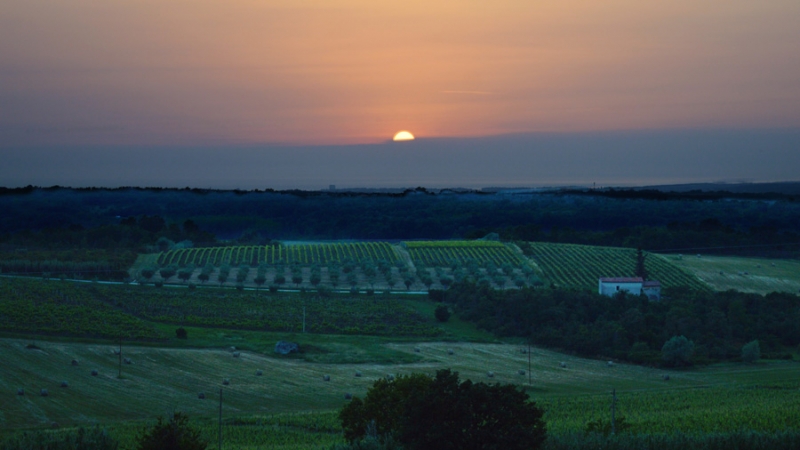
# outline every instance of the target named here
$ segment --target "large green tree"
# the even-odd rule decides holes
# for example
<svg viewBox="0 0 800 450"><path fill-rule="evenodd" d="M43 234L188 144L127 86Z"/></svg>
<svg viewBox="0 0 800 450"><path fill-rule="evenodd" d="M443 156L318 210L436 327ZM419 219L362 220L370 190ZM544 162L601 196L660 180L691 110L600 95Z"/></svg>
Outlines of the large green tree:
<svg viewBox="0 0 800 450"><path fill-rule="evenodd" d="M378 380L369 391L364 400L357 398L343 408L340 414L346 438L351 442L370 436L397 439L410 450L519 449L537 449L543 442L547 433L542 410L530 401L527 394L512 385L492 385L459 380L458 373L440 369L434 378L419 374L398 377L393 380Z"/></svg>

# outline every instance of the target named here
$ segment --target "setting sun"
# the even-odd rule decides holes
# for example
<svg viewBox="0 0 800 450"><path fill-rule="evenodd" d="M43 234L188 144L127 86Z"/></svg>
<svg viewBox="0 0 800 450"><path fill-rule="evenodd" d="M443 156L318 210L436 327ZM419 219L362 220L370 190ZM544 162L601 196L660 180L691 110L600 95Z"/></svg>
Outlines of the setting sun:
<svg viewBox="0 0 800 450"><path fill-rule="evenodd" d="M401 131L397 133L393 136L393 141L404 141L415 140L414 135L407 131Z"/></svg>

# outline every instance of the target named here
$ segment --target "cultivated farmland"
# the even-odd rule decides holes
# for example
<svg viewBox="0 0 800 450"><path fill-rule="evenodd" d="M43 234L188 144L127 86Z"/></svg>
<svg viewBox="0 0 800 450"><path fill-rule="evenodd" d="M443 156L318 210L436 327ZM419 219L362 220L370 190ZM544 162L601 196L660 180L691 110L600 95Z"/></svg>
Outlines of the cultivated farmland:
<svg viewBox="0 0 800 450"><path fill-rule="evenodd" d="M800 289L800 261L794 260L699 255L664 255L667 260L686 271L693 274L716 289L721 291L733 289L743 292L751 292L765 294L775 291L797 293Z"/></svg>
<svg viewBox="0 0 800 450"><path fill-rule="evenodd" d="M627 248L604 247L569 244L558 244L535 242L530 242L525 253L542 271L546 279L560 287L583 289L597 291L599 277L635 277L636 250ZM664 287L686 286L697 289L710 289L707 285L695 276L677 266L670 260L661 255L646 253L645 266L651 279L660 281Z"/></svg>

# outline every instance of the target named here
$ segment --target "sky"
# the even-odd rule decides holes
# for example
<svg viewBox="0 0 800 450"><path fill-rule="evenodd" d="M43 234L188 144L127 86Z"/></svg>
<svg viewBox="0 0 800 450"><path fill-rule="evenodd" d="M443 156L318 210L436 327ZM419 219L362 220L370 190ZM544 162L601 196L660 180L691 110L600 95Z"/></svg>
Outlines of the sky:
<svg viewBox="0 0 800 450"><path fill-rule="evenodd" d="M800 143L800 7L797 0L652 0L497 0L387 1L337 0L3 0L0 10L0 154L8 162L0 168L0 185L176 184L180 181L198 187L293 187L411 185L562 184L594 178L620 184L670 180L703 181L723 180L780 181L800 179L787 170ZM692 159L728 156L732 163L709 165L704 172L692 167ZM418 139L404 147L387 142L399 130L411 131ZM214 167L183 163L187 158L221 161ZM137 154L175 162L169 171ZM423 169L405 161L412 155L432 163ZM674 163L652 171L647 161L662 160ZM453 170L453 158L475 165ZM520 168L528 164L540 167L526 175ZM263 178L252 175L262 164ZM584 161L595 161L587 174ZM280 162L280 173L268 162ZM727 154L721 146L735 144ZM629 160L617 160L621 151Z"/></svg>

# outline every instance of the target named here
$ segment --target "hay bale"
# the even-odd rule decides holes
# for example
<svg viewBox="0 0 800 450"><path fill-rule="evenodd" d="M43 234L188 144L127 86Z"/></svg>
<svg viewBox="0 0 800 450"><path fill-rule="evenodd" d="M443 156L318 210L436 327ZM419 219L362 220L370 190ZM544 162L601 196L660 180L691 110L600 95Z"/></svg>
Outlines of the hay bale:
<svg viewBox="0 0 800 450"><path fill-rule="evenodd" d="M236 352L237 350L238 349L234 346L231 346L229 349L230 352Z"/></svg>
<svg viewBox="0 0 800 450"><path fill-rule="evenodd" d="M72 358L71 365L74 366L78 366L79 364L77 360L73 359Z"/></svg>
<svg viewBox="0 0 800 450"><path fill-rule="evenodd" d="M559 366L562 368L567 368L567 363L562 361L562 362L559 363Z"/></svg>
<svg viewBox="0 0 800 450"><path fill-rule="evenodd" d="M61 386L63 388L67 388L68 386L68 382L66 381L61 381L60 387Z"/></svg>
<svg viewBox="0 0 800 450"><path fill-rule="evenodd" d="M262 370L257 370L256 372L256 376L262 376L263 374Z"/></svg>
<svg viewBox="0 0 800 450"><path fill-rule="evenodd" d="M418 347L414 347L414 352L416 353L420 353L421 351L422 350Z"/></svg>
<svg viewBox="0 0 800 450"><path fill-rule="evenodd" d="M448 349L447 351L448 355L453 355L454 353L455 352L451 349Z"/></svg>
<svg viewBox="0 0 800 450"><path fill-rule="evenodd" d="M236 351L232 353L232 355L234 358L238 358L240 356L240 352Z"/></svg>
<svg viewBox="0 0 800 450"><path fill-rule="evenodd" d="M607 363L607 367L613 367L614 364L613 361L608 361Z"/></svg>
<svg viewBox="0 0 800 450"><path fill-rule="evenodd" d="M299 352L299 346L297 343L285 341L278 341L275 346L275 353L283 355L287 355L295 352Z"/></svg>
<svg viewBox="0 0 800 450"><path fill-rule="evenodd" d="M199 392L201 393L198 393L198 399L205 399L206 397L204 393L203 392Z"/></svg>
<svg viewBox="0 0 800 450"><path fill-rule="evenodd" d="M521 375L525 375L526 373L526 371L524 370L518 370L518 374Z"/></svg>
<svg viewBox="0 0 800 450"><path fill-rule="evenodd" d="M222 383L222 384L227 386L228 385L230 384L230 380L228 379L224 379Z"/></svg>
<svg viewBox="0 0 800 450"><path fill-rule="evenodd" d="M350 393L345 393L344 395L344 399L347 400L351 400L352 398L352 394Z"/></svg>
<svg viewBox="0 0 800 450"><path fill-rule="evenodd" d="M490 371L487 372L487 377L492 378L494 377L494 372Z"/></svg>
<svg viewBox="0 0 800 450"><path fill-rule="evenodd" d="M20 388L18 388L17 391L17 395L22 396L26 395L24 393L24 389Z"/></svg>
<svg viewBox="0 0 800 450"><path fill-rule="evenodd" d="M120 356L120 350L118 349L113 349L113 354L118 356L119 354Z"/></svg>
<svg viewBox="0 0 800 450"><path fill-rule="evenodd" d="M91 376L98 376L98 371L96 370L92 370L91 372Z"/></svg>
<svg viewBox="0 0 800 450"><path fill-rule="evenodd" d="M527 348L521 348L520 351L523 354L527 354L528 352Z"/></svg>
<svg viewBox="0 0 800 450"><path fill-rule="evenodd" d="M359 371L356 371L354 375L356 377L361 377L362 375L363 374Z"/></svg>
<svg viewBox="0 0 800 450"><path fill-rule="evenodd" d="M395 378L396 377L392 374L386 374L385 379L388 381L393 381Z"/></svg>
<svg viewBox="0 0 800 450"><path fill-rule="evenodd" d="M124 358L123 360L124 364L131 365L132 363L131 359L127 358Z"/></svg>
<svg viewBox="0 0 800 450"><path fill-rule="evenodd" d="M665 374L666 375L662 375L662 379L665 381L669 381L670 380L670 376Z"/></svg>
<svg viewBox="0 0 800 450"><path fill-rule="evenodd" d="M330 375L323 375L323 381L327 381L326 382L330 381Z"/></svg>
<svg viewBox="0 0 800 450"><path fill-rule="evenodd" d="M44 397L46 397L50 394L49 393L47 389L41 389L40 391L40 395Z"/></svg>

